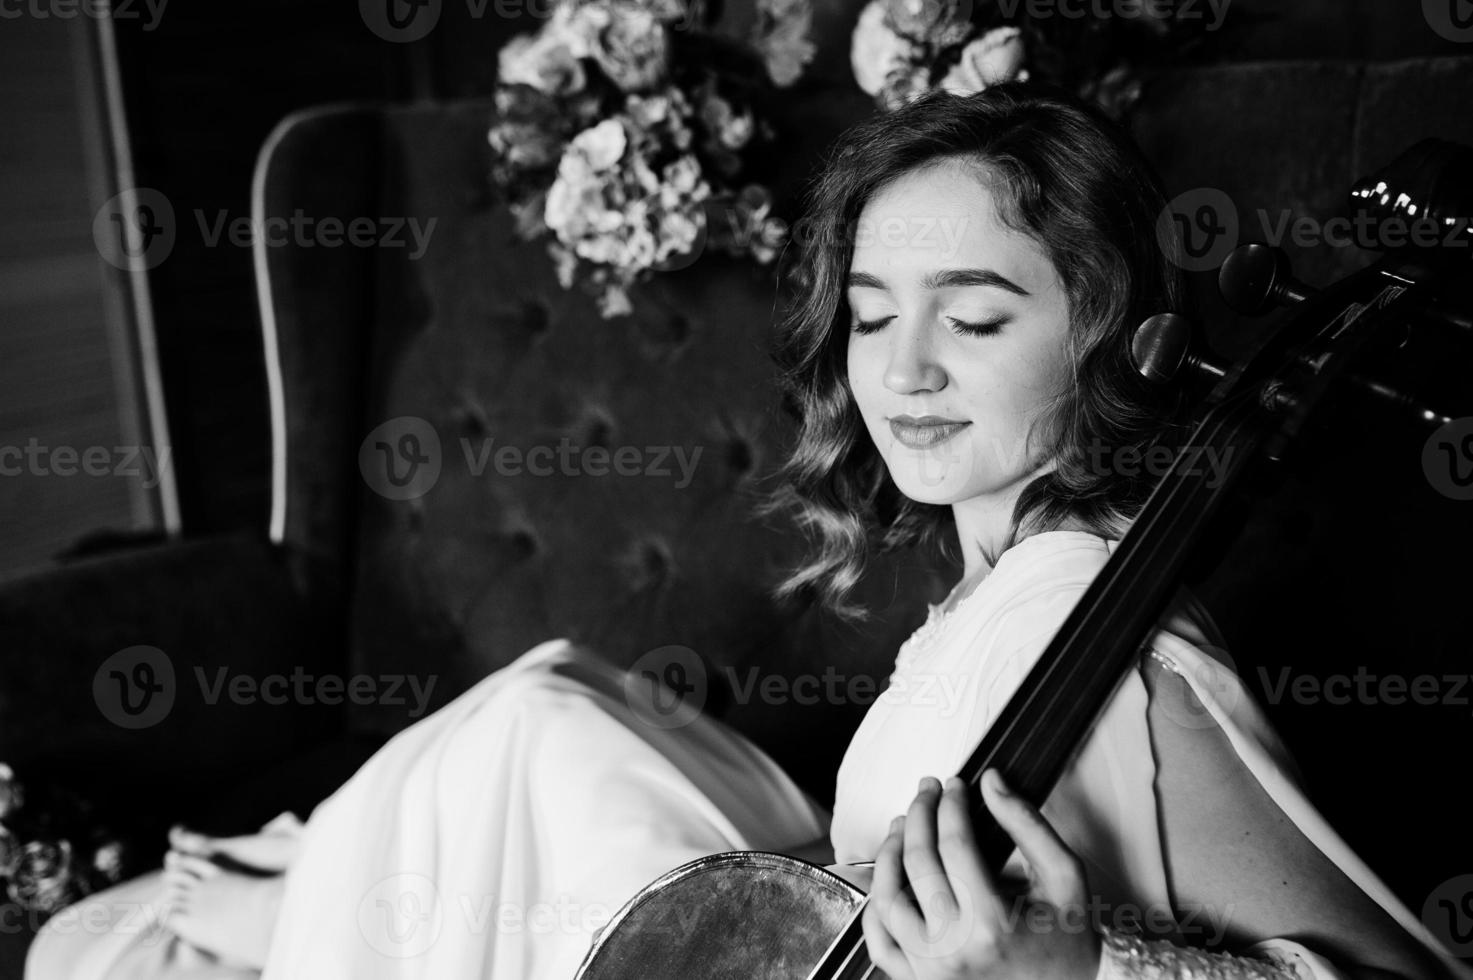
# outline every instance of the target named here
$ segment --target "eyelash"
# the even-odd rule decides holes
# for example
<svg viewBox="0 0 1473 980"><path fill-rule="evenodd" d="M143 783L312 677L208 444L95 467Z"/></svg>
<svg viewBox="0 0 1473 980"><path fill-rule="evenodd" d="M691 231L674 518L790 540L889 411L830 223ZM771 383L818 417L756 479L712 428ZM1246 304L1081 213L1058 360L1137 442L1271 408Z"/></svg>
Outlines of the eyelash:
<svg viewBox="0 0 1473 980"><path fill-rule="evenodd" d="M1007 321L1006 318L980 323L971 323L948 317L947 320L953 325L956 332L969 336L989 336L998 333ZM893 316L873 321L857 321L851 325L851 331L863 335L872 333L883 327Z"/></svg>

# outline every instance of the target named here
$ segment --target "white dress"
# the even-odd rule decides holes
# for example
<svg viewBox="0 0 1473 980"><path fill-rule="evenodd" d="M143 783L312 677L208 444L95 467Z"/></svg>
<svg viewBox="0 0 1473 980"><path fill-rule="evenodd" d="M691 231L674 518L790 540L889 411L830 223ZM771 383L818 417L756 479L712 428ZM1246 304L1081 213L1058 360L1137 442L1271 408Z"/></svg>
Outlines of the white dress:
<svg viewBox="0 0 1473 980"><path fill-rule="evenodd" d="M308 819L299 858L288 873L264 980L456 980L570 980L597 929L639 888L681 862L736 848L785 851L829 834L840 864L872 860L892 817L907 810L921 776L955 773L1117 543L1084 532L1056 531L1031 536L1004 553L988 576L948 614L934 616L900 649L888 689L868 709L841 762L833 820L763 752L721 721L698 715L676 726L620 671L563 639L540 644L390 741ZM1155 801L1144 682L1132 671L1043 810L1086 862L1094 892L1143 909L1170 907ZM1233 674L1208 655L1217 637L1208 617L1184 592L1183 603L1153 641L1153 653L1184 677L1211 715L1182 723L1220 725L1249 770L1309 838L1404 927L1456 969L1457 963L1333 832L1298 789L1284 750ZM52 920L31 952L29 980L72 980L255 976L214 963L158 927L87 931L66 928L66 917L152 901L157 882L148 876L113 889ZM1274 939L1259 946L1291 958L1305 976L1339 977L1332 965L1297 943Z"/></svg>

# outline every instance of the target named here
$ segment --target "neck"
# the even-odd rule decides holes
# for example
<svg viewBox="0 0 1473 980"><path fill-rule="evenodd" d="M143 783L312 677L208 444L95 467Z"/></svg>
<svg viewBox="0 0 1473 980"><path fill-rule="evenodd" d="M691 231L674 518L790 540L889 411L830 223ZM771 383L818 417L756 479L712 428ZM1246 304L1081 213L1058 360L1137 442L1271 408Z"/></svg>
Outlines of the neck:
<svg viewBox="0 0 1473 980"><path fill-rule="evenodd" d="M952 507L958 542L963 560L963 580L986 575L995 564L1007 544L1014 510L1023 489L1037 477L1053 469L1054 461L1049 461L997 491L982 494L954 503Z"/></svg>

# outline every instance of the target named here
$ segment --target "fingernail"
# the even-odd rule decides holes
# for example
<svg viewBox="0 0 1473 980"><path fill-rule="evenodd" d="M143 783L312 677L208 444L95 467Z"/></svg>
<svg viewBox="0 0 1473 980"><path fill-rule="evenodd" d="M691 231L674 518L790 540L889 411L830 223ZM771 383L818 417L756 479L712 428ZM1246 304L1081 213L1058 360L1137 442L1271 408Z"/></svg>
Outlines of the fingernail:
<svg viewBox="0 0 1473 980"><path fill-rule="evenodd" d="M1000 773L995 769L991 769L988 773L994 791L1001 795L1007 796L1011 794L1010 790L1004 781Z"/></svg>
<svg viewBox="0 0 1473 980"><path fill-rule="evenodd" d="M954 775L948 779L945 785L945 790L949 792L956 793L964 792L966 788L966 782L959 776Z"/></svg>
<svg viewBox="0 0 1473 980"><path fill-rule="evenodd" d="M918 792L925 792L930 791L934 788L939 789L940 785L939 781L931 776L925 776L919 781Z"/></svg>
<svg viewBox="0 0 1473 980"><path fill-rule="evenodd" d="M899 830L903 824L904 820L904 815L893 818L888 831L893 834Z"/></svg>

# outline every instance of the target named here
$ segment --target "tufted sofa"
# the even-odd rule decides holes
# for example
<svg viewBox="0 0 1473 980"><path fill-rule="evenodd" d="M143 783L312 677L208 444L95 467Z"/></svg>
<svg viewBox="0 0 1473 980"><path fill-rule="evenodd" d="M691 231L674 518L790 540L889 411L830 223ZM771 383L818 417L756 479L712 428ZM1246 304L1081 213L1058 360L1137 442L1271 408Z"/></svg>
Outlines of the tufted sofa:
<svg viewBox="0 0 1473 980"><path fill-rule="evenodd" d="M0 639L9 654L0 693L0 743L111 789L116 801L145 786L160 811L237 830L290 804L304 811L382 739L415 719L414 705L385 699L335 710L181 709L153 731L121 732L100 723L80 676L129 642L166 647L182 673L195 667L417 677L435 707L547 636L571 635L627 667L688 649L705 665L704 705L767 748L818 800L831 801L836 762L896 648L957 574L929 555L900 554L875 563L860 588L874 621L847 627L809 607L774 604L766 588L802 551L793 527L750 510L792 435L766 352L779 298L764 272L710 255L635 291L633 316L600 321L588 296L561 289L542 247L520 243L487 184L489 98L439 104L327 106L285 118L262 149L252 186L255 217L415 218L429 234L421 254L404 228L398 246L319 248L258 245L255 259L274 437L268 531L140 549L0 591ZM1245 671L1257 664L1333 665L1348 647L1399 656L1405 622L1417 622L1417 661L1430 673L1462 664L1461 635L1437 611L1460 608L1455 584L1431 558L1438 538L1472 540L1469 518L1393 467L1357 468L1354 454L1407 444L1403 434L1359 416L1300 471L1264 488L1260 506L1231 525L1192 582L1220 620ZM1243 239L1256 237L1257 209L1329 218L1354 178L1427 133L1473 142L1473 57L1378 64L1315 62L1244 64L1168 72L1153 79L1134 131L1172 193L1217 187L1236 203ZM1457 807L1438 805L1437 760L1411 752L1384 715L1275 710L1270 712L1307 765L1310 788L1339 827L1415 908L1443 870L1441 843L1453 838ZM812 90L787 105L790 159L778 201L791 205L829 140L872 109L859 92ZM1368 770L1390 791L1426 801L1421 835L1386 840L1358 808ZM1224 309L1208 273L1197 273L1192 291L1210 343L1228 357L1244 353L1263 328ZM1367 261L1355 250L1288 244L1302 278L1324 283ZM529 471L536 447L565 447L577 462L541 476ZM839 698L804 698L803 679L830 676L850 685ZM1395 588L1371 590L1366 578L1394 566ZM422 468L406 488L395 484L412 460ZM1386 603L1375 617L1350 612L1370 601Z"/></svg>

